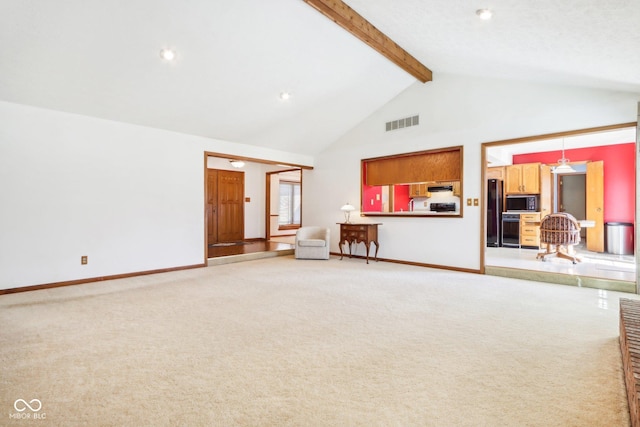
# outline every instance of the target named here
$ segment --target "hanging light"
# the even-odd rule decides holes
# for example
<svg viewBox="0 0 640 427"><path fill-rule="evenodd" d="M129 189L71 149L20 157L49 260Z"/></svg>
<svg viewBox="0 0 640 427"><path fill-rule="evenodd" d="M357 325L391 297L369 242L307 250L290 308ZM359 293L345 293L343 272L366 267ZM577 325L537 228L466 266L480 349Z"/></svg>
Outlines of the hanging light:
<svg viewBox="0 0 640 427"><path fill-rule="evenodd" d="M553 167L552 169L552 173L568 173L577 172L572 168L570 164L569 165L570 160L566 158L565 159L564 137L562 140L562 158L558 159L558 166Z"/></svg>

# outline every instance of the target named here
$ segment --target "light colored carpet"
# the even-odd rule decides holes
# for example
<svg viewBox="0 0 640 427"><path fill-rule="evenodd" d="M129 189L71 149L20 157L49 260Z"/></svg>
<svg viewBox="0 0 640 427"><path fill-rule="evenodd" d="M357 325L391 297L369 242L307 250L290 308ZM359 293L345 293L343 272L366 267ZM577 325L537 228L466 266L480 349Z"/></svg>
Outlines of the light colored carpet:
<svg viewBox="0 0 640 427"><path fill-rule="evenodd" d="M321 426L626 426L629 422L618 341L618 299L635 295L430 269L379 262L367 265L361 259L295 260L288 256L0 297L0 425L28 425L28 420L11 419L16 399L40 399L46 420L35 420L32 425L86 425Z"/></svg>

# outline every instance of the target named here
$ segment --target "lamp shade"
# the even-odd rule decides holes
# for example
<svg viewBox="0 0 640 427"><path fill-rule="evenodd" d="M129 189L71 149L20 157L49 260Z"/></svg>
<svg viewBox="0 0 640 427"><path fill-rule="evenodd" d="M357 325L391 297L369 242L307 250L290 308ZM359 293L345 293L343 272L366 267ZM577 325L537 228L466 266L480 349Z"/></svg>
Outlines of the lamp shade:
<svg viewBox="0 0 640 427"><path fill-rule="evenodd" d="M344 213L345 219L345 223L350 223L350 213L355 210L355 207L350 204L351 203L347 203L340 208Z"/></svg>
<svg viewBox="0 0 640 427"><path fill-rule="evenodd" d="M230 164L234 167L237 168L241 168L245 165L244 161L240 160L230 160Z"/></svg>

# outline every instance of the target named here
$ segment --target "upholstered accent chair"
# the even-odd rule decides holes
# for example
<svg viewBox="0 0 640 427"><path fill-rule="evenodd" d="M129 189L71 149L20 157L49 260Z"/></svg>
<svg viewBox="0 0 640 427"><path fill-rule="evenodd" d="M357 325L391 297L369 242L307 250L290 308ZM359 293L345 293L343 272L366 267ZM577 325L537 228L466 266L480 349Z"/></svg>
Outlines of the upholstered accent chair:
<svg viewBox="0 0 640 427"><path fill-rule="evenodd" d="M547 215L542 219L540 226L540 242L546 244L546 251L538 253L537 258L545 261L547 257L555 256L570 260L575 264L581 261L576 255L573 245L580 243L580 226L577 220L571 214L564 212L560 212Z"/></svg>
<svg viewBox="0 0 640 427"><path fill-rule="evenodd" d="M316 226L305 226L298 229L296 233L295 244L295 259L322 259L327 260L329 259L330 239L330 229L328 228Z"/></svg>

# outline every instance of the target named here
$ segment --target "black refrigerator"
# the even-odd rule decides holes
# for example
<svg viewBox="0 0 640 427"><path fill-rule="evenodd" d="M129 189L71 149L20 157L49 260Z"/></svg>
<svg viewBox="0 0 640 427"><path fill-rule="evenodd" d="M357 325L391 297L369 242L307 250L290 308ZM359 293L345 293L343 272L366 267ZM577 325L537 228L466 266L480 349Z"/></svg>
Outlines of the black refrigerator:
<svg viewBox="0 0 640 427"><path fill-rule="evenodd" d="M502 204L503 200L503 181L496 179L489 179L487 187L487 214L486 237L487 247L502 247L501 236L501 216L503 208Z"/></svg>

